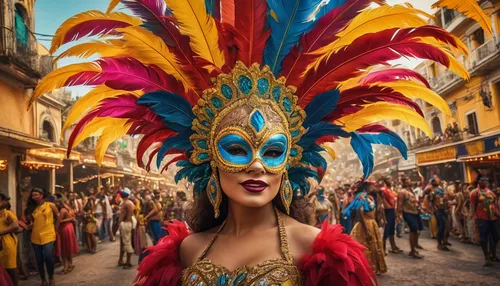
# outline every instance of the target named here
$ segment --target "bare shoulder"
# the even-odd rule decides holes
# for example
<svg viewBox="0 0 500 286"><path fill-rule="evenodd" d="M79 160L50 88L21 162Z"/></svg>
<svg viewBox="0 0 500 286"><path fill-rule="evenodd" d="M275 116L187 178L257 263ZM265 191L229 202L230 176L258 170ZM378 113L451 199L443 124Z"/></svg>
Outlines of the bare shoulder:
<svg viewBox="0 0 500 286"><path fill-rule="evenodd" d="M296 220L292 218L287 216L285 219L285 223L289 242L291 251L294 257L302 257L303 255L311 252L313 243L316 237L320 233L320 229L306 224L301 223Z"/></svg>
<svg viewBox="0 0 500 286"><path fill-rule="evenodd" d="M212 229L205 232L194 233L186 237L182 242L180 246L180 256L183 267L188 267L195 263L207 246L214 235L215 235L216 230Z"/></svg>

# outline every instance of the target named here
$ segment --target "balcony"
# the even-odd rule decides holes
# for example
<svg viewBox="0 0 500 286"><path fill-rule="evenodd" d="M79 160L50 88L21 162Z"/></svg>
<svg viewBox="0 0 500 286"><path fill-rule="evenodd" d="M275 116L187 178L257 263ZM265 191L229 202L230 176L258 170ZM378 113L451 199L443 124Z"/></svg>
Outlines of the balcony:
<svg viewBox="0 0 500 286"><path fill-rule="evenodd" d="M485 71L489 70L490 68L497 67L498 63L494 60L500 56L500 36L496 36L491 39L471 52L467 66L471 74L478 72Z"/></svg>
<svg viewBox="0 0 500 286"><path fill-rule="evenodd" d="M24 84L25 88L34 88L41 77L53 70L52 56L39 56L38 51L38 44L35 37L29 32L27 40L16 37L15 31L6 27L0 27L0 72L5 74Z"/></svg>

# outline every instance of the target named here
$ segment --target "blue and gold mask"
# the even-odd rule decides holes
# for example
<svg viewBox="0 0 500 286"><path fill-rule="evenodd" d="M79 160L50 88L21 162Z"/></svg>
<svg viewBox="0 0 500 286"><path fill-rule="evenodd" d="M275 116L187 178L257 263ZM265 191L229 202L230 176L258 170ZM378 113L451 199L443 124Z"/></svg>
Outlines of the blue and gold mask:
<svg viewBox="0 0 500 286"><path fill-rule="evenodd" d="M304 131L302 124L305 117L304 111L296 105L296 100L293 87L286 87L283 79L276 80L267 67L262 70L256 64L249 69L242 65L237 65L230 74L218 76L215 87L206 91L207 93L195 108L196 118L193 123L195 134L190 137L195 149L190 159L192 163L198 164L210 161L213 166L228 172L240 172L247 169L254 161L259 161L268 173L279 174L285 172L288 167L295 166L300 160L302 150L297 144Z"/></svg>

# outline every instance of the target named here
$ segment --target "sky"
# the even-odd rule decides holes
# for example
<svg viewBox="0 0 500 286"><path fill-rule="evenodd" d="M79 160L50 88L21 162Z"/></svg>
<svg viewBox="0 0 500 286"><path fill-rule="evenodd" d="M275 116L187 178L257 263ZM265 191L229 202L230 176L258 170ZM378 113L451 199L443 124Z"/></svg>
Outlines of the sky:
<svg viewBox="0 0 500 286"><path fill-rule="evenodd" d="M108 0L37 0L35 3L35 32L40 34L53 35L61 24L67 19L78 13L90 10L98 10L105 11L110 1ZM422 9L427 12L431 11L430 7L437 0L408 0L404 1L398 0L386 0L387 3L392 5L407 2L411 3L416 8ZM88 92L88 88L75 87L77 88L70 88L74 96L81 96ZM415 67L421 61L415 60L402 60L395 63L411 67ZM48 48L50 45L50 37L38 36L38 40ZM77 58L64 59L59 62L59 66L63 66L69 64L77 62ZM66 45L59 50L61 51L70 46ZM73 45L84 41L74 42Z"/></svg>

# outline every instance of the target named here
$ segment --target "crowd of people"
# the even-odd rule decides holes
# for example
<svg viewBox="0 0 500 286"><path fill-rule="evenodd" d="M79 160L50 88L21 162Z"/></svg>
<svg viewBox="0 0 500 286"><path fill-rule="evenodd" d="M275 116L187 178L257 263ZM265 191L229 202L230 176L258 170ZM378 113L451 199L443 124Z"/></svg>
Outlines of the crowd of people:
<svg viewBox="0 0 500 286"><path fill-rule="evenodd" d="M187 199L184 192L170 193L165 190L133 189L107 186L98 188L89 187L86 193L64 192L52 194L39 187L32 188L22 215L18 218L10 209L10 198L4 194L0 194L0 285L18 285L20 279L26 280L30 274L38 273L43 285L55 285L54 275L56 266L62 266L61 275L72 272L75 267L73 257L85 249L88 254L97 253L98 244L106 240L114 243L119 229L120 232L120 251L118 266L127 269L132 268L131 258L134 253L141 256L146 248L157 243L160 238L166 235L166 231L162 228L165 220L183 220L184 212Z"/></svg>
<svg viewBox="0 0 500 286"><path fill-rule="evenodd" d="M316 206L316 216L313 220L319 228L325 221L342 224L346 232L366 247L365 253L375 273L380 274L387 271L385 257L389 254L400 254L404 252L396 243L395 236L402 237L402 232L409 232L409 256L416 259L424 258L419 251L423 249L419 242L419 236L424 227L428 228L432 238L437 240L437 250L442 251L449 251L452 245L449 241L450 235L454 235L463 243L480 245L484 255L484 267L492 266L492 262L499 262L496 252L496 246L500 236L500 187L490 183L490 177L480 175L473 183L464 183L460 181L447 182L434 175L423 187L421 183L413 183L405 176L400 177L397 183L393 178L385 178L375 182L364 181L353 184L346 184L327 190L322 185L309 194L310 202ZM386 246L389 239L389 247Z"/></svg>

